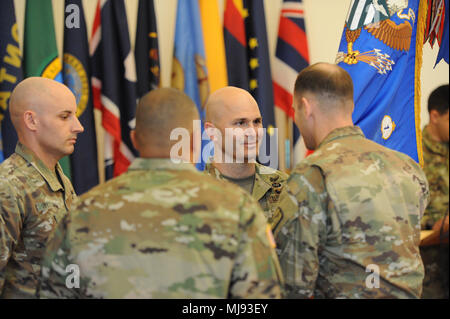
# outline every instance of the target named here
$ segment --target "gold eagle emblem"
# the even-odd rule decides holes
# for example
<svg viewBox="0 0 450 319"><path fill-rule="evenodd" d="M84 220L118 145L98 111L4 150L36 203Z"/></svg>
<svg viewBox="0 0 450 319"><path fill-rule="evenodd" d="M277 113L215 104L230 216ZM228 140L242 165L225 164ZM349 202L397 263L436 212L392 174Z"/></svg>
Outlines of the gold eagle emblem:
<svg viewBox="0 0 450 319"><path fill-rule="evenodd" d="M397 1L392 0L387 2L389 9L390 16L397 14L398 18L406 20L398 25L390 19L384 20L376 23L370 24L364 27L368 32L387 46L399 51L405 51L409 50L411 43L413 28L411 24L408 20L415 20L415 14L411 8L406 15L401 13L408 5L408 1L401 0ZM335 63L343 62L347 64L352 65L362 62L366 63L377 69L379 74L387 74L387 72L392 70L392 67L395 63L388 54L383 53L380 49L375 49L362 53L353 49L353 45L360 36L362 28L355 30L351 30L346 24L346 29L345 34L347 42L347 53L343 52L339 52Z"/></svg>

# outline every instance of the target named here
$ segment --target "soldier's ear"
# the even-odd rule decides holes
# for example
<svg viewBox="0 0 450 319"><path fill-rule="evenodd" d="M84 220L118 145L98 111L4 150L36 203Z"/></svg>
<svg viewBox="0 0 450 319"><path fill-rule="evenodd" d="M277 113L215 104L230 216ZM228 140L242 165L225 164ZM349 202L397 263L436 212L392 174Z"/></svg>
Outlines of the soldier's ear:
<svg viewBox="0 0 450 319"><path fill-rule="evenodd" d="M130 138L133 146L137 151L139 147L136 139L136 134L135 130L131 130L133 131L130 131Z"/></svg>
<svg viewBox="0 0 450 319"><path fill-rule="evenodd" d="M312 115L314 107L313 108L312 101L306 97L302 97L301 102L302 108L298 111L303 112L304 118L308 118Z"/></svg>
<svg viewBox="0 0 450 319"><path fill-rule="evenodd" d="M32 131L36 131L37 129L38 120L37 119L36 113L30 110L24 112L23 118L25 125L28 129Z"/></svg>
<svg viewBox="0 0 450 319"><path fill-rule="evenodd" d="M429 118L430 123L434 124L438 124L437 123L441 115L440 114L437 110L431 110L429 114L430 120Z"/></svg>

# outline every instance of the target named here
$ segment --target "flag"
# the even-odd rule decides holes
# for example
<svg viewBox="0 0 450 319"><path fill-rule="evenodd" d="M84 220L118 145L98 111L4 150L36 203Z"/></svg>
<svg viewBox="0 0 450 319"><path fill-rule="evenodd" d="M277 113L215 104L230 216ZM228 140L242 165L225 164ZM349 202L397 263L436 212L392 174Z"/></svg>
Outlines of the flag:
<svg viewBox="0 0 450 319"><path fill-rule="evenodd" d="M352 0L346 22L349 29L351 30L355 30L370 24L377 23L390 18L389 9L386 0L380 0L376 1L370 0Z"/></svg>
<svg viewBox="0 0 450 319"><path fill-rule="evenodd" d="M173 87L185 92L196 104L201 118L202 136L204 131L203 121L205 116L205 106L206 100L209 94L208 73L206 65L202 30L198 0L184 0L178 2L176 22L174 55L172 69L172 87ZM203 170L205 165L204 156L201 156L201 160L197 165L197 169ZM202 153L208 142L202 139Z"/></svg>
<svg viewBox="0 0 450 319"><path fill-rule="evenodd" d="M43 77L52 79L61 83L63 82L62 75L62 65L58 55L56 43L53 17L52 0L40 0L42 1L27 0L25 14L24 47L24 56L23 60L24 68L24 77ZM60 160L60 164L66 176L71 180L71 171L69 157L67 156Z"/></svg>
<svg viewBox="0 0 450 319"><path fill-rule="evenodd" d="M354 85L354 93L355 109L353 115L354 124L361 127L366 137L382 145L406 154L418 162L422 163L420 119L420 74L422 59L422 52L427 9L427 1L412 0L405 2L388 2L389 18L374 24L369 24L353 31L349 29L348 20L345 26L336 62L351 74ZM350 11L352 12L355 6L360 6L364 1L353 1ZM363 11L368 9L366 1Z"/></svg>
<svg viewBox="0 0 450 319"><path fill-rule="evenodd" d="M135 127L135 116L137 100L136 81L136 71L134 55L131 50L125 6L123 1L99 0L94 21L90 46L90 52L92 59L92 84L94 108L99 109L102 113L102 125L105 130L104 152L105 160L105 178L110 179L119 175L126 171L129 165L138 154L131 142L130 133Z"/></svg>
<svg viewBox="0 0 450 319"><path fill-rule="evenodd" d="M262 144L258 160L261 164L268 165L274 168L278 168L278 155L277 136L275 128L274 103L273 89L268 46L263 0L227 0L225 9L224 24L224 35L227 60L229 85L239 87L250 92L258 103L263 120L263 125L266 131Z"/></svg>
<svg viewBox="0 0 450 319"><path fill-rule="evenodd" d="M277 45L273 68L273 81L275 106L282 110L289 119L287 127L289 139L286 144L285 151L286 168L293 168L304 156L306 150L302 141L298 128L293 123L294 119L293 98L294 85L299 72L309 65L309 54L304 17L304 10L302 0L284 0L282 6L279 27Z"/></svg>
<svg viewBox="0 0 450 319"><path fill-rule="evenodd" d="M158 42L158 36L154 4L154 0L139 0L135 49L135 57L136 63L139 67L136 69L137 79L137 92L139 98L160 85L160 68Z"/></svg>
<svg viewBox="0 0 450 319"><path fill-rule="evenodd" d="M228 85L227 68L226 64L225 49L223 30L219 14L219 9L217 0L199 0L200 10L203 30L207 69L209 74L209 81L211 92L213 92Z"/></svg>
<svg viewBox="0 0 450 319"><path fill-rule="evenodd" d="M441 41L439 45L440 45L440 49L438 55L435 66L439 63L442 59L449 64L449 44L450 40L449 35L450 30L449 19L449 0L445 0L444 3L443 13L444 15L444 21L442 29L442 33L440 36Z"/></svg>
<svg viewBox="0 0 450 319"><path fill-rule="evenodd" d="M443 14L442 21L442 26L437 36L439 41L439 52L434 67L443 60L449 64L449 47L448 49L450 39L449 38L450 27L449 22L449 0L444 0L441 12L442 16Z"/></svg>
<svg viewBox="0 0 450 319"><path fill-rule="evenodd" d="M17 133L12 125L8 108L9 99L14 88L22 79L22 59L19 44L19 39L18 28L15 17L14 0L6 0L1 3L2 9L0 12L0 163L14 152L17 141Z"/></svg>
<svg viewBox="0 0 450 319"><path fill-rule="evenodd" d="M64 35L63 76L64 84L69 87L76 98L77 102L77 116L84 128L84 132L78 136L77 143L74 152L70 157L70 161L72 170L72 183L76 193L80 195L95 186L99 183L98 174L96 136L90 80L89 51L87 36L87 32L83 8L81 0L66 0L65 5L66 9Z"/></svg>
<svg viewBox="0 0 450 319"><path fill-rule="evenodd" d="M432 49L437 39L438 42L440 46L441 44L444 29L446 8L449 6L445 6L445 0L427 0L428 8L426 22L425 34L425 38L424 42L429 42Z"/></svg>

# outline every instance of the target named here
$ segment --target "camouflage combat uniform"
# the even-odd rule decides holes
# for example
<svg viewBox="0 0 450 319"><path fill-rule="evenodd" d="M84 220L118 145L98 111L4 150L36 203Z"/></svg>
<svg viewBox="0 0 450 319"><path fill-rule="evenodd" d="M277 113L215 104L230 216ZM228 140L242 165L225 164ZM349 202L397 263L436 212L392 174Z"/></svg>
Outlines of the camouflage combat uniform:
<svg viewBox="0 0 450 319"><path fill-rule="evenodd" d="M422 219L422 229L431 229L435 223L443 217L448 209L449 201L449 144L440 142L433 141L425 126L422 134L424 165L424 171L428 179L430 190L430 202ZM442 246L440 245L424 246L420 248L425 270L425 277L423 283L423 291L422 298L429 299L448 298L448 281L444 280L446 275L448 279L448 244ZM443 274L444 270L447 274Z"/></svg>
<svg viewBox="0 0 450 319"><path fill-rule="evenodd" d="M287 207L292 205L287 193L284 189L289 175L285 173L257 163L255 163L256 168L254 185L252 193L252 197L259 202L269 223L271 226L274 232L282 218ZM218 169L213 166L210 161L205 167L205 172L209 175L216 177L218 179L226 181L226 178L222 175Z"/></svg>
<svg viewBox="0 0 450 319"><path fill-rule="evenodd" d="M47 298L61 297L124 298L279 298L281 293L280 283L282 279L271 231L256 202L245 192L228 184L213 179L198 171L189 163L175 164L169 159L147 159L139 158L132 163L127 173L97 187L80 197L75 208L60 225L49 242L43 264L40 297ZM72 271L64 272L70 264L79 266L80 273L80 289L68 289L64 283L71 280Z"/></svg>
<svg viewBox="0 0 450 319"><path fill-rule="evenodd" d="M63 173L58 163L55 168L59 178L30 150L19 142L13 155L0 165L0 297L5 298L34 298L40 271L40 263L46 241L58 222L67 212L76 196L71 183Z"/></svg>
<svg viewBox="0 0 450 319"><path fill-rule="evenodd" d="M431 229L435 222L444 217L445 214L449 206L449 144L447 143L434 142L425 127L423 131L423 147L424 171L428 180L430 189L430 202L425 212L422 222L422 229Z"/></svg>
<svg viewBox="0 0 450 319"><path fill-rule="evenodd" d="M423 276L423 265L419 254L420 222L428 200L428 185L424 174L420 167L408 156L385 148L365 138L361 130L356 125L333 130L319 146L315 152L297 165L287 184L288 192L299 207L282 221L275 236L280 263L284 276L288 298L308 297L323 298L416 298L420 296ZM368 288L373 284L378 284L368 275L379 268L379 288ZM366 286L367 278L371 282Z"/></svg>

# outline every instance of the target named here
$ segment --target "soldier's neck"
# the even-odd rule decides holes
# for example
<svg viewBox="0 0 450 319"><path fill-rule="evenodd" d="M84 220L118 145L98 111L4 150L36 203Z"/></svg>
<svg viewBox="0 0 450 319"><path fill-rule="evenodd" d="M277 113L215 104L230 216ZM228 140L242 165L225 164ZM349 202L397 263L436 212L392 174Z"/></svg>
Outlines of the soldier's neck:
<svg viewBox="0 0 450 319"><path fill-rule="evenodd" d="M427 125L425 129L426 129L430 136L432 140L436 142L441 143L442 141L439 135L437 128L431 124Z"/></svg>
<svg viewBox="0 0 450 319"><path fill-rule="evenodd" d="M29 148L35 155L37 157L43 162L46 167L50 169L50 171L55 172L56 172L56 165L57 163L60 158L59 158L50 152L47 151L41 148L38 143L28 143L25 141L21 141L21 143Z"/></svg>
<svg viewBox="0 0 450 319"><path fill-rule="evenodd" d="M226 176L227 177L237 179L241 179L249 177L255 174L256 170L256 166L255 163L213 163L214 167L218 169L222 175Z"/></svg>

